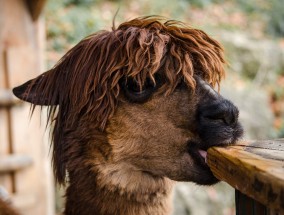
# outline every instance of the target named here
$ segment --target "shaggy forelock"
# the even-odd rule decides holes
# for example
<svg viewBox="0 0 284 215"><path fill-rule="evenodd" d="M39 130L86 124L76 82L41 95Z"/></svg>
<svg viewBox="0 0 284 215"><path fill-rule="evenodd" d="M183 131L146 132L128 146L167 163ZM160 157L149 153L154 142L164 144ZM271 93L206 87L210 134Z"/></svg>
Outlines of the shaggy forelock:
<svg viewBox="0 0 284 215"><path fill-rule="evenodd" d="M109 31L101 31L85 38L74 47L50 70L42 75L50 78L39 79L35 81L37 90L42 92L43 97L50 101L56 101L56 105L49 106L49 122L56 118L53 134L54 152L59 154L63 151L62 144L64 131L76 124L82 116L88 116L99 130L104 130L108 120L113 114L117 105L120 92L120 79L132 77L142 87L148 77L155 83L155 73L161 73L165 80L160 89L167 95L173 91L180 81L184 81L188 87L194 90L197 85L193 75L197 75L212 85L218 85L224 73L223 65L224 61L222 48L219 43L202 31L189 27L183 23L158 17L142 17L124 23ZM65 174L63 172L61 177L57 180L62 181ZM58 155L54 154L54 163Z"/></svg>
<svg viewBox="0 0 284 215"><path fill-rule="evenodd" d="M111 31L102 31L91 35L82 40L79 44L72 48L48 73L55 78L47 79L51 82L56 82L55 87L50 83L42 83L42 89L47 93L57 89L59 91L47 96L52 97L59 96L59 106L64 105L68 111L68 116L72 122L77 121L76 116L83 111L87 114L96 115L93 119L97 119L97 125L102 129L104 128L108 119L114 112L120 90L119 81L124 77L131 77L138 82L139 86L143 86L146 78L150 78L155 83L154 74L161 70L166 79L166 83L162 87L167 94L170 94L181 80L184 80L188 86L194 89L196 83L193 76L197 75L214 86L220 82L221 78L224 74L223 65L224 61L222 49L219 43L211 38L204 32L190 27L181 22L173 21L167 21L159 17L142 17L121 24L118 28Z"/></svg>

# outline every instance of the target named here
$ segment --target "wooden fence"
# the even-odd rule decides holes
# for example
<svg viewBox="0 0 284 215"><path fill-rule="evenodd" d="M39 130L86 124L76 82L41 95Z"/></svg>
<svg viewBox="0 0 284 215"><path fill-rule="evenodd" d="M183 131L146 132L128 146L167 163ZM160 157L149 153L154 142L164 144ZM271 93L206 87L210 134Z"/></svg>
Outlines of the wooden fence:
<svg viewBox="0 0 284 215"><path fill-rule="evenodd" d="M27 80L39 74L43 71L43 55L45 36L43 19L38 18L45 1L37 0L0 0L0 189L4 189L10 193L15 207L24 215L54 215L54 210L52 173L48 156L49 149L46 140L46 133L44 137L44 127L39 124L44 123L37 113L31 121L29 118L29 105L21 103L12 96L11 89Z"/></svg>

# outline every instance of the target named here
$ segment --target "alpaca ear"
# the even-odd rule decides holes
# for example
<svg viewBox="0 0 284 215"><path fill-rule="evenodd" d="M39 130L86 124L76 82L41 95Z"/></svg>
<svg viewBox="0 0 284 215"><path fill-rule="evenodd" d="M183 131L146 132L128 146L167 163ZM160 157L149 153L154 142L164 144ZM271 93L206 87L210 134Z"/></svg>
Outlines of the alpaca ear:
<svg viewBox="0 0 284 215"><path fill-rule="evenodd" d="M48 86L45 84L48 83L48 75L44 74L43 74L34 79L32 79L21 85L17 87L13 88L13 94L20 99L27 102L31 103L35 105L47 106L52 105L58 105L58 97L56 94L56 90L55 88L53 92L46 92L44 86ZM49 95L52 94L54 95Z"/></svg>

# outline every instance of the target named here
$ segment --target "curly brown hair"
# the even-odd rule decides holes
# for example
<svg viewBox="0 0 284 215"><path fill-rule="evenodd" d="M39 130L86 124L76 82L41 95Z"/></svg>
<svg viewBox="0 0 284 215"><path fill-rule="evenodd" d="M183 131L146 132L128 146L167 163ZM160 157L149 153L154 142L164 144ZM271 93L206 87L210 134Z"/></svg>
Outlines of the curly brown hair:
<svg viewBox="0 0 284 215"><path fill-rule="evenodd" d="M163 71L164 84L160 87L160 92L169 95L182 80L192 89L196 87L195 74L212 85L218 85L224 75L224 70L223 66L225 62L221 45L201 30L195 29L183 23L154 16L140 17L124 23L109 31L102 31L92 34L81 41L63 56L61 60L51 69L29 82L29 87L25 93L26 99L36 105L49 105L48 118L50 122L55 121L52 138L54 146L53 160L57 179L60 183L64 183L65 173L64 162L60 159L64 147L61 143L64 137L62 131L72 127L82 115L88 115L90 119L94 119L95 126L101 130L105 128L107 121L113 114L116 108L121 88L119 83L122 79L131 77L142 88L148 78L155 83L155 74ZM31 91L40 92L41 96L33 97Z"/></svg>

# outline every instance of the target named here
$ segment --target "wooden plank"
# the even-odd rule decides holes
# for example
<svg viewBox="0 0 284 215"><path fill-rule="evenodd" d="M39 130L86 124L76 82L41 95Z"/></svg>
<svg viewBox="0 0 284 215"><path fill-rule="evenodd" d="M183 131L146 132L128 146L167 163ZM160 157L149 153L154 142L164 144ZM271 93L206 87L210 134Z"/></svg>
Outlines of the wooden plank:
<svg viewBox="0 0 284 215"><path fill-rule="evenodd" d="M1 186L0 188L0 215L4 215L3 212L5 212L5 215L18 215L18 213L16 211L22 212L21 211L26 209L24 208L29 208L36 204L37 202L36 197L37 199L37 197L30 193L9 195L6 191L1 189Z"/></svg>
<svg viewBox="0 0 284 215"><path fill-rule="evenodd" d="M5 51L6 44L4 40L3 42L3 37L5 22L4 23L5 18L1 16L5 13L4 1L0 1L0 88L2 89L6 89L7 87L5 69L6 71L6 61ZM6 109L2 109L1 107L0 112L0 156L10 153L11 149L9 141L9 132L8 123L9 119L8 114L8 110ZM4 186L8 192L12 192L14 187L13 182L13 176L9 175L1 175L0 178L0 185Z"/></svg>
<svg viewBox="0 0 284 215"><path fill-rule="evenodd" d="M23 193L16 195L12 195L11 198L11 202L13 202L13 206L17 209L23 211L21 210L26 210L32 207L34 207L34 205L38 203L38 196L33 195L35 194L27 193Z"/></svg>
<svg viewBox="0 0 284 215"><path fill-rule="evenodd" d="M10 89L9 90L7 89L0 89L0 108L9 107L23 103L18 99L16 98L15 97Z"/></svg>
<svg viewBox="0 0 284 215"><path fill-rule="evenodd" d="M52 173L48 153L49 147L47 144L46 137L44 133L46 126L41 126L41 122L45 117L40 118L38 111L31 120L29 116L30 110L30 106L26 103L20 106L1 108L0 111L5 109L4 113L5 121L0 120L0 132L6 132L4 134L0 133L0 139L4 139L0 144L0 150L4 152L0 156L1 157L12 152L8 147L1 149L2 143L7 144L12 143L13 153L29 155L35 163L27 169L15 172L15 192L12 193L5 183L2 183L2 179L8 176L0 174L0 182L8 191L14 195L21 196L24 194L29 193L33 201L20 201L19 210L22 215L36 214L47 215L54 215L54 210ZM0 51L2 66L0 64L0 80L5 72L9 77L5 77L5 86L0 83L0 88L6 88L10 90L14 87L21 84L43 72L43 48L45 36L44 32L44 23L41 17L36 21L32 21L25 0L15 0L11 1L0 1ZM6 127L10 124L9 129ZM1 54L4 53L5 58ZM7 115L7 110L10 115Z"/></svg>
<svg viewBox="0 0 284 215"><path fill-rule="evenodd" d="M13 154L15 155L11 155L1 156L0 159L0 174L2 174L6 172L16 171L27 168L27 167L31 166L33 162L32 161L31 157L30 157L26 155L17 155Z"/></svg>
<svg viewBox="0 0 284 215"><path fill-rule="evenodd" d="M26 3L31 15L31 16L34 22L35 21L36 21L40 15L43 9L46 2L46 0L26 0Z"/></svg>
<svg viewBox="0 0 284 215"><path fill-rule="evenodd" d="M207 158L209 167L217 178L228 183L236 189L256 200L270 208L284 212L284 163L283 159L284 155L284 140L276 140L274 141L268 141L240 143L237 145L225 147L214 147L209 149Z"/></svg>
<svg viewBox="0 0 284 215"><path fill-rule="evenodd" d="M245 146L245 151L251 152L251 153L259 155L264 158L275 160L284 161L284 143L283 145L284 139L277 139L279 140L275 140L257 141L244 144L240 143L237 145L244 146Z"/></svg>

